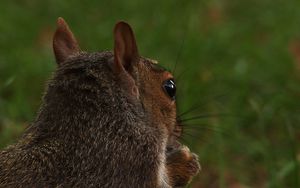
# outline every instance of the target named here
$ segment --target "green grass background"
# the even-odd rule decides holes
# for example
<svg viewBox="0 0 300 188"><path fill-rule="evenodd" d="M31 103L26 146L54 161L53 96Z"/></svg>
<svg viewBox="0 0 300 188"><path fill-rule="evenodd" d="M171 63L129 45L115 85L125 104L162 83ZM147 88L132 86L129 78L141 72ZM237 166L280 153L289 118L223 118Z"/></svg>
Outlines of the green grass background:
<svg viewBox="0 0 300 188"><path fill-rule="evenodd" d="M47 80L56 67L51 45L57 17L62 16L67 21L80 42L82 49L90 51L101 51L113 48L112 29L118 20L124 20L130 23L135 31L140 52L143 56L158 60L163 65L174 71L177 81L179 113L191 108L195 109L181 118L183 119L199 116L203 118L186 121L183 142L200 156L202 170L198 177L192 182L191 187L230 187L234 188L247 187L263 187L296 188L300 187L299 163L300 159L300 78L299 59L295 53L294 44L299 44L300 30L300 0L294 0L181 0L149 1L133 0L123 1L107 0L73 1L51 0L5 0L0 2L0 147L4 147L15 141L34 118L41 101L41 97Z"/></svg>

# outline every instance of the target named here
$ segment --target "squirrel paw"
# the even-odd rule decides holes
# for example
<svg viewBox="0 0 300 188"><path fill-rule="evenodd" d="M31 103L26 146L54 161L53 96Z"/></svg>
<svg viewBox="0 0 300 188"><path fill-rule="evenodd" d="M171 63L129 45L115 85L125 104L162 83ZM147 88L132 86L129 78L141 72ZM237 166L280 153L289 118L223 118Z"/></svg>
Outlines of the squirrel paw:
<svg viewBox="0 0 300 188"><path fill-rule="evenodd" d="M199 171L201 169L200 165L198 161L198 156L190 151L188 147L186 146L180 146L179 148L174 150L167 153L167 164L168 172L171 184L175 187L182 187L186 185L191 181L192 177L196 175Z"/></svg>

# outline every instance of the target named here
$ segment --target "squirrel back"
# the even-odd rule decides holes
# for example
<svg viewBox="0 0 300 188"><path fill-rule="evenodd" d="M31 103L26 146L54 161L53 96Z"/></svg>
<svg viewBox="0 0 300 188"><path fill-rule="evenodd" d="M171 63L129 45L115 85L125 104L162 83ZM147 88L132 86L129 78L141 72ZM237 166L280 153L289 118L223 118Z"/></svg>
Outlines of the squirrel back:
<svg viewBox="0 0 300 188"><path fill-rule="evenodd" d="M139 56L137 47L133 33L129 25L124 22L117 23L114 30L114 51L90 53L81 51L76 39L63 19L59 17L53 41L53 47L58 67L49 82L39 111L35 120L17 143L0 152L0 187L129 187L171 187L171 182L167 168L166 149L175 142L174 132L179 126L176 120L176 106L174 98L176 88L171 73L157 65L152 60Z"/></svg>

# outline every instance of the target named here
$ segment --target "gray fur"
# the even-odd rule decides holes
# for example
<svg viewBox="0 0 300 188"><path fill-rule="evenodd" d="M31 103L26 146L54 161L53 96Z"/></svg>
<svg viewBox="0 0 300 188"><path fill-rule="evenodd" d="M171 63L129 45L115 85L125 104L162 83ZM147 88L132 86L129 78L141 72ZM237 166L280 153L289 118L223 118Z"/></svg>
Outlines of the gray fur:
<svg viewBox="0 0 300 188"><path fill-rule="evenodd" d="M97 187L118 188L127 187L154 188L160 185L157 175L160 164L159 154L165 151L162 145L165 133L159 129L159 125L154 124L142 105L138 100L132 101L108 65L113 56L112 52L92 53L83 53L71 58L57 69L49 83L40 109L36 118L19 141L0 152L0 187Z"/></svg>

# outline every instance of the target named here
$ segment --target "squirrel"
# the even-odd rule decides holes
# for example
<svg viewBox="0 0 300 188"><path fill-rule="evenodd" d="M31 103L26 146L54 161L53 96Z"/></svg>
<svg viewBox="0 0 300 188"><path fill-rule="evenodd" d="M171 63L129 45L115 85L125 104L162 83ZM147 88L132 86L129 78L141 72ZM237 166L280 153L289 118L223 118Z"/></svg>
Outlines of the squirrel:
<svg viewBox="0 0 300 188"><path fill-rule="evenodd" d="M81 50L76 39L63 18L58 18L57 25L53 40L53 47L57 68L49 82L36 118L16 144L9 146L0 152L0 187L92 187L115 188L131 187L136 188L162 188L185 187L200 170L198 157L178 141L183 129L176 116L176 86L172 74L157 64L153 60L140 56L138 50L134 34L129 24L121 21L114 26L114 51L109 51L89 53Z"/></svg>

